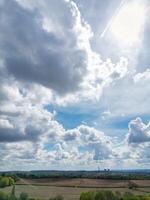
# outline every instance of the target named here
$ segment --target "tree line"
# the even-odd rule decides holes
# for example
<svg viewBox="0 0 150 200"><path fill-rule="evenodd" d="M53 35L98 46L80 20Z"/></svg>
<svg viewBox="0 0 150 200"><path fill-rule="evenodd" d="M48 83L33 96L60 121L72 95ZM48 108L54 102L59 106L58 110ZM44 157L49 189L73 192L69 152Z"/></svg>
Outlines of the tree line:
<svg viewBox="0 0 150 200"><path fill-rule="evenodd" d="M150 172L132 172L134 173L128 172L124 172L102 171L33 171L29 172L7 172L0 174L3 176L10 176L17 180L19 176L21 178L31 179L50 178L62 178L60 179L67 178L90 178L100 179L104 179L123 180L147 180L145 179L150 180Z"/></svg>

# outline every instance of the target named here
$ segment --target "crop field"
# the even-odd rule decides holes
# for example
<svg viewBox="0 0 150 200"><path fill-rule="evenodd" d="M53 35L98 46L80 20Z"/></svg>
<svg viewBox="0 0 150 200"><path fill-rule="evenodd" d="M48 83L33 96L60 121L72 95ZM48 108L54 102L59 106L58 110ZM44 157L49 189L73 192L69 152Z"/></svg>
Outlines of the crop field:
<svg viewBox="0 0 150 200"><path fill-rule="evenodd" d="M21 185L28 184L32 185L49 186L58 186L63 187L61 186L70 187L81 187L98 188L127 188L129 183L129 181L127 180L120 180L96 179L77 178L68 179L56 178L41 178L39 179L20 179L17 183L17 185ZM140 187L150 187L150 180L132 180L132 182L136 184Z"/></svg>
<svg viewBox="0 0 150 200"><path fill-rule="evenodd" d="M42 185L49 186L58 186L63 187L61 186L70 187L84 187L97 188L101 187L105 188L106 187L110 188L115 187L127 187L128 185L128 181L126 180L115 180L93 179L75 178L69 179L55 178L51 178L45 179L39 178L41 179L19 179L21 180L16 183L20 185L24 184L39 185L44 186Z"/></svg>
<svg viewBox="0 0 150 200"><path fill-rule="evenodd" d="M49 197L53 197L60 194L61 195L63 196L65 200L79 200L79 197L82 192L90 191L105 190L119 191L122 193L127 192L131 192L135 194L144 194L146 193L142 191L130 190L126 188L89 188L84 188L66 187L46 186L37 186L21 185L17 185L16 188L16 197L17 195L18 197L21 192L25 192L29 194L30 197L38 198L39 199L49 199ZM9 193L11 191L11 187L8 188L2 189L0 189L1 190L2 190ZM150 189L149 190L150 192Z"/></svg>
<svg viewBox="0 0 150 200"><path fill-rule="evenodd" d="M90 191L103 190L107 190L118 191L122 193L129 192L136 194L143 194L150 193L150 181L146 180L134 181L140 186L136 189L128 189L128 181L120 180L107 180L87 179L77 179L26 179L21 179L17 184L15 188L16 196L17 194L18 197L21 192L25 192L29 194L30 197L32 197L40 199L49 199L49 197L52 197L58 195L63 195L64 199L67 200L78 200L81 193L83 192ZM10 187L6 187L8 188L0 189L1 190L2 190L6 192L10 192L12 188Z"/></svg>

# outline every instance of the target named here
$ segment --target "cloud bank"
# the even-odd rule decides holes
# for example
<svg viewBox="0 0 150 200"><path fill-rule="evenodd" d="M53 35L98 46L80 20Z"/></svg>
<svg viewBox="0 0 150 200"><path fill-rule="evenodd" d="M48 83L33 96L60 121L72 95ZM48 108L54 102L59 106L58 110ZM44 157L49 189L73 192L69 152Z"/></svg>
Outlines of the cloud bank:
<svg viewBox="0 0 150 200"><path fill-rule="evenodd" d="M0 110L0 139L1 163L0 170L20 169L21 162L23 169L42 169L43 165L46 169L53 168L87 168L91 169L96 168L100 161L103 166L117 167L118 165L127 167L130 162L134 165L140 164L140 160L145 155L149 157L148 151L150 139L150 127L149 123L145 124L140 117L140 113L145 114L149 113L149 96L148 98L150 77L148 69L143 72L134 72L130 71L129 62L128 58L121 56L119 60L114 63L110 57L104 60L99 52L93 50L92 40L96 36L88 22L84 19L79 9L74 1L64 0L57 1L53 0L49 1L19 0L4 0L0 2ZM84 112L92 115L91 111L98 116L97 122L101 125L108 118L110 119L116 116L128 115L133 116L128 125L129 129L126 132L120 144L119 134L114 137L110 135L104 130L95 125L81 122L80 124L73 128L68 129L56 119L57 111L63 110L72 112L72 106L75 112ZM103 121L99 121L101 115L103 115ZM6 167L6 161L10 162Z"/></svg>

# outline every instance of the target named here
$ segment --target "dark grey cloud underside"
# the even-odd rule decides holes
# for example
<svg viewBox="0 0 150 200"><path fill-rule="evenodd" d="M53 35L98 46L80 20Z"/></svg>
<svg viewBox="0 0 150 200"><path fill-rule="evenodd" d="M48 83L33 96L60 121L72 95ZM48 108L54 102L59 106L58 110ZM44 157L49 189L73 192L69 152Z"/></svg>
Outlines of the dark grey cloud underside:
<svg viewBox="0 0 150 200"><path fill-rule="evenodd" d="M86 56L87 56L85 51L77 48L76 43L76 36L70 33L70 38L66 38L55 33L50 33L46 31L42 28L42 18L40 14L37 10L30 11L23 8L18 3L13 0L12 1L6 0L0 6L0 51L3 58L8 71L15 76L18 80L31 82L32 83L37 83L53 89L58 92L62 94L62 93L71 92L77 89L86 71ZM66 29L69 28L71 29L73 27L66 27ZM70 24L67 26L71 26Z"/></svg>
<svg viewBox="0 0 150 200"><path fill-rule="evenodd" d="M40 135L42 135L42 132L39 130L37 130L33 127L26 127L24 132L22 132L22 131L15 128L14 129L8 128L2 128L1 126L0 131L0 143L11 142L29 141L33 142L38 141Z"/></svg>

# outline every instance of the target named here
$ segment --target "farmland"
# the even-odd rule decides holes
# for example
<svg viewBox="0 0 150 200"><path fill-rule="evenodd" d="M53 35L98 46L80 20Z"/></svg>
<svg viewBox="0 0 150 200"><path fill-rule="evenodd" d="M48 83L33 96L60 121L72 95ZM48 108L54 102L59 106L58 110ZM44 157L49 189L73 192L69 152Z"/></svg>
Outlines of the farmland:
<svg viewBox="0 0 150 200"><path fill-rule="evenodd" d="M68 187L72 187L97 188L127 188L129 183L129 181L127 180L121 180L103 179L97 179L79 178L70 178L72 179L64 178L49 178L31 179L24 179L20 178L19 181L16 182L17 185L32 185L47 186ZM132 180L132 182L136 184L140 187L150 187L150 180Z"/></svg>
<svg viewBox="0 0 150 200"><path fill-rule="evenodd" d="M51 178L45 179L47 178L39 179L21 179L16 182L15 192L18 197L21 192L25 192L28 193L30 197L32 197L42 199L47 199L54 196L59 195L63 195L65 200L78 200L81 193L84 192L88 191L107 190L118 191L122 193L129 192L131 192L135 194L148 194L150 191L150 180L133 180L131 181L137 184L138 184L138 188L134 189L129 189L128 186L128 181L126 180L114 180L92 179L84 179L80 178L72 179L63 179ZM5 187L7 188L0 189L1 190L9 193L10 192L12 188L10 187Z"/></svg>

